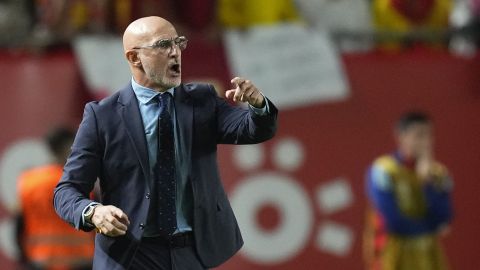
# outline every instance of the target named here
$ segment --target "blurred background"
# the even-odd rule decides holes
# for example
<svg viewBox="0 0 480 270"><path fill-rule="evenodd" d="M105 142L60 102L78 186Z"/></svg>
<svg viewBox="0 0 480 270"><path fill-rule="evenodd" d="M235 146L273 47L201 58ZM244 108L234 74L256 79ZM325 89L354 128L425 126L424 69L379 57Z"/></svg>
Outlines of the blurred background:
<svg viewBox="0 0 480 270"><path fill-rule="evenodd" d="M230 86L229 81L235 74L250 78L280 109L278 134L274 139L261 146L219 146L219 159L222 176L245 238L245 246L240 253L220 268L224 270L253 269L365 269L362 257L362 241L367 203L364 187L364 174L376 156L396 150L392 128L395 121L403 112L414 109L425 111L434 118L436 143L435 157L448 166L455 183L453 198L455 215L450 234L442 240L452 269L478 269L476 258L480 246L478 205L480 155L480 58L478 51L480 40L480 0L135 0L0 0L0 162L0 264L2 269L15 269L20 256L15 239L15 217L19 210L18 179L22 171L53 161L42 137L54 126L65 126L75 129L78 125L86 102L103 98L130 82L129 70L123 56L121 35L131 20L148 15L162 16L174 23L178 33L189 37L188 49L183 52L183 82L198 81L212 83L221 96Z"/></svg>

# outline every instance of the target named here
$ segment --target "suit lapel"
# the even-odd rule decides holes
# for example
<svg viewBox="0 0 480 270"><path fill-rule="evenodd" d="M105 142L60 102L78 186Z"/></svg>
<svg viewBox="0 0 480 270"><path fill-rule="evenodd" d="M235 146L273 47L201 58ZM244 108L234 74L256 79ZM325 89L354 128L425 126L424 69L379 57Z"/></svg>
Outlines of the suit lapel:
<svg viewBox="0 0 480 270"><path fill-rule="evenodd" d="M128 136L134 147L136 155L140 162L143 172L146 177L149 176L149 169L148 154L147 145L142 118L139 109L137 100L135 96L132 88L130 84L126 88L120 91L120 95L118 101L122 105L119 109L119 113L122 120L126 128L126 132Z"/></svg>
<svg viewBox="0 0 480 270"><path fill-rule="evenodd" d="M137 100L130 83L126 88L120 91L120 95L118 101L121 105L118 112L126 128L126 132L135 149L135 153L141 164L143 172L145 176L149 176L149 170L148 151L142 118L139 109ZM175 88L174 100L176 115L176 120L178 127L179 135L179 139L182 140L182 151L181 155L187 165L187 172L191 171L191 161L193 118L194 109L192 100L184 88L184 84Z"/></svg>
<svg viewBox="0 0 480 270"><path fill-rule="evenodd" d="M193 112L194 112L192 100L189 95L184 88L185 87L183 84L175 88L174 102L175 106L176 114L176 120L178 127L179 134L179 138L182 142L182 151L181 155L184 160L184 164L187 164L187 171L190 172L191 160L192 139L193 123Z"/></svg>

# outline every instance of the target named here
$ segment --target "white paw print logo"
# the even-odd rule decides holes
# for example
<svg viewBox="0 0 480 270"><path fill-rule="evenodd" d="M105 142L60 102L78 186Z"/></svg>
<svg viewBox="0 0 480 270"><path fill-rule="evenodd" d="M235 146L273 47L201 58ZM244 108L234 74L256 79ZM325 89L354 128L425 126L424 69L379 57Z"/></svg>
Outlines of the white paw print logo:
<svg viewBox="0 0 480 270"><path fill-rule="evenodd" d="M245 245L242 251L244 256L254 262L262 264L277 264L288 261L296 256L310 244L313 236L316 249L322 252L338 256L347 256L353 245L354 233L348 226L328 220L329 215L348 208L353 202L353 195L348 181L342 178L326 181L318 179L303 179L318 182L313 193L315 204L312 206L311 192L304 188L301 180L294 178L291 174L299 170L305 161L306 154L303 145L294 138L284 138L275 142L272 149L270 158L275 170L261 170L267 161L266 151L263 145L257 145L235 146L233 153L234 166L246 173L246 178L242 179L230 195L232 204L244 237ZM267 207L275 209L278 217L278 222L269 228L264 228L260 222L262 210ZM328 217L324 220L315 220L315 210Z"/></svg>

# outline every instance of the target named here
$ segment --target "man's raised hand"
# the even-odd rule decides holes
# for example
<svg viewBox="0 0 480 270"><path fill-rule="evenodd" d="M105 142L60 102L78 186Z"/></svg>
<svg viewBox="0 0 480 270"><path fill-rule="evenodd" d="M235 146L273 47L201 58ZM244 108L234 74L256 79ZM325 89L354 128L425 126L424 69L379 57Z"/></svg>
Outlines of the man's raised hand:
<svg viewBox="0 0 480 270"><path fill-rule="evenodd" d="M235 102L248 102L252 106L258 108L263 108L265 105L265 99L262 93L258 89L255 85L253 85L251 81L240 77L234 77L231 81L235 88L226 91L226 98L231 99Z"/></svg>

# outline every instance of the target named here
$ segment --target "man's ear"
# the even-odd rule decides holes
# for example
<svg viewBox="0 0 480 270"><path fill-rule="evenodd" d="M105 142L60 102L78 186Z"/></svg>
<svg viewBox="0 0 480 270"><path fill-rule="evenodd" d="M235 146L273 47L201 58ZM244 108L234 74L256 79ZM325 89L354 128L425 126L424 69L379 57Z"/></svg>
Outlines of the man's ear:
<svg viewBox="0 0 480 270"><path fill-rule="evenodd" d="M141 67L142 64L140 58L139 59L137 51L133 50L130 50L126 52L125 55L127 59L130 64L137 67Z"/></svg>

